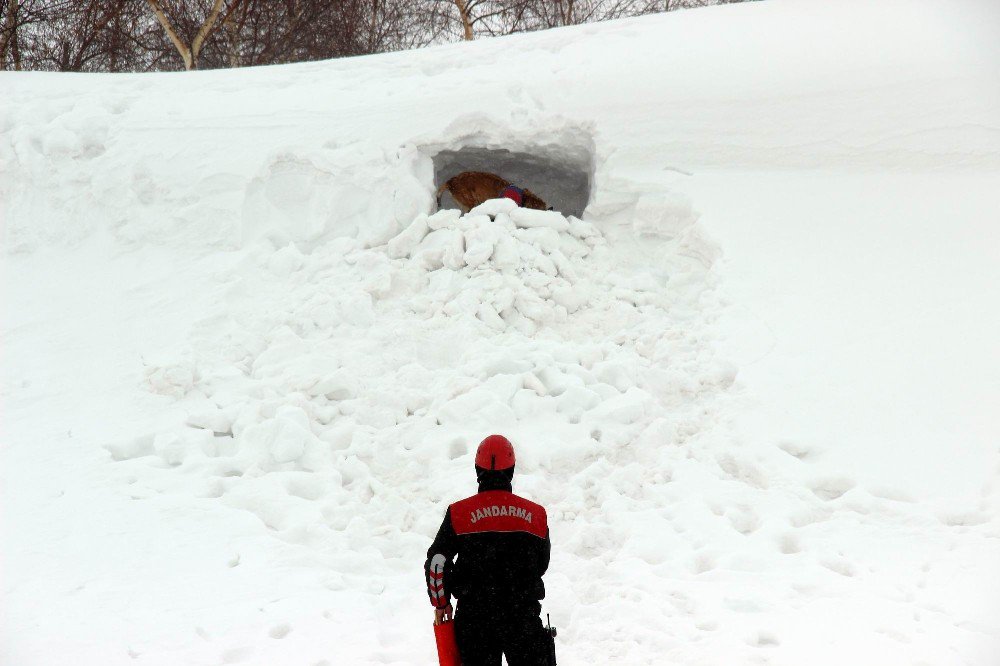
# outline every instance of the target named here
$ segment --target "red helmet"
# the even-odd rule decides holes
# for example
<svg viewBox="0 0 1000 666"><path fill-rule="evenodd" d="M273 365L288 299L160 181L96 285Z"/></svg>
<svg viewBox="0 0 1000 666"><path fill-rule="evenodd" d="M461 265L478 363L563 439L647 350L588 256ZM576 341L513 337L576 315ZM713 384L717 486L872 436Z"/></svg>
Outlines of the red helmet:
<svg viewBox="0 0 1000 666"><path fill-rule="evenodd" d="M515 456L513 446L505 436L493 434L487 437L480 443L476 454L475 465L485 470L504 470L513 468L515 464Z"/></svg>

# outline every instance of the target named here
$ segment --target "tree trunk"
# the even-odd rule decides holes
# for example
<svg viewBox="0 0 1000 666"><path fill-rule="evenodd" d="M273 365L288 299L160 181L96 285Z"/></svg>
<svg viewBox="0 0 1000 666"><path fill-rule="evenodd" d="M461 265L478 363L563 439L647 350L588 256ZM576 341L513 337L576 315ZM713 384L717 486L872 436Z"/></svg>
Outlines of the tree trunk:
<svg viewBox="0 0 1000 666"><path fill-rule="evenodd" d="M13 37L17 29L17 17L19 6L19 0L11 0L3 25L0 25L0 65L1 67L7 53L8 45L13 45Z"/></svg>
<svg viewBox="0 0 1000 666"><path fill-rule="evenodd" d="M192 68L196 68L199 54L202 46L205 40L211 32L217 20L223 4L223 0L215 0L211 11L196 36L191 47L191 52Z"/></svg>
<svg viewBox="0 0 1000 666"><path fill-rule="evenodd" d="M146 0L157 19L166 32L168 36L183 60L186 70L197 69L198 57L203 44L215 26L223 5L223 0L214 0L212 8L199 30L190 46L183 43L164 12L159 0ZM239 4L239 0L234 4Z"/></svg>
<svg viewBox="0 0 1000 666"><path fill-rule="evenodd" d="M240 66L239 48L240 46L240 38L238 26L233 22L229 21L224 24L224 28L227 34L227 50L228 64L230 68L236 68Z"/></svg>
<svg viewBox="0 0 1000 666"><path fill-rule="evenodd" d="M159 0L147 0L148 3L158 21L164 29L167 35L182 58L186 70L192 70L192 59L190 49L182 42L168 19L164 13L160 4Z"/></svg>
<svg viewBox="0 0 1000 666"><path fill-rule="evenodd" d="M455 3L458 8L464 29L464 40L469 41L473 40L472 26L468 14L464 0L455 0Z"/></svg>

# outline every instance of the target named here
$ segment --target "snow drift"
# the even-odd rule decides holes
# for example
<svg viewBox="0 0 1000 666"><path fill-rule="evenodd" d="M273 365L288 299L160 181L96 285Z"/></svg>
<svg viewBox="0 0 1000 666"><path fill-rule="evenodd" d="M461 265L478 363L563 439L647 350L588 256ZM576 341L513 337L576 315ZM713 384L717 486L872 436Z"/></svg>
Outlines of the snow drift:
<svg viewBox="0 0 1000 666"><path fill-rule="evenodd" d="M473 491L472 449L490 431L510 435L520 456L514 490L549 507L554 548L545 609L559 628L559 663L694 664L993 663L1000 654L1000 468L997 421L1000 257L996 228L1000 167L997 12L989 2L818 3L772 0L374 57L252 70L125 76L0 74L0 191L3 219L3 634L0 661L28 665L72 659L84 664L427 664L435 657L419 566L447 503ZM469 213L434 209L432 192L446 170L495 164L558 204L556 212L528 211L494 200Z"/></svg>

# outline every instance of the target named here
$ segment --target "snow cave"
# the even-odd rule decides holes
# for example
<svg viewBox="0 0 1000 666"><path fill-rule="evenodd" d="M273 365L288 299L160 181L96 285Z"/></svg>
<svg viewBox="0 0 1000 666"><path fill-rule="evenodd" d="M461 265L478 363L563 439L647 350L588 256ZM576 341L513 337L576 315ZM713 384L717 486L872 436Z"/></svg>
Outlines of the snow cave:
<svg viewBox="0 0 1000 666"><path fill-rule="evenodd" d="M534 192L556 210L566 215L581 217L589 202L593 175L593 152L586 146L540 146L516 150L479 146L466 146L455 149L442 150L433 155L435 190L448 179L465 171L482 171L496 174L516 185ZM441 208L460 208L447 190L442 196Z"/></svg>

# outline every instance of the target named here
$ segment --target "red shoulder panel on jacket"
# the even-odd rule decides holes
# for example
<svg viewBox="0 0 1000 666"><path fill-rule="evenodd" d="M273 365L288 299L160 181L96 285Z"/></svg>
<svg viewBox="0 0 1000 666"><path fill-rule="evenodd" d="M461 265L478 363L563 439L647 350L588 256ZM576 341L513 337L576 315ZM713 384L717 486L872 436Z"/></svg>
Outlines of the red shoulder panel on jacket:
<svg viewBox="0 0 1000 666"><path fill-rule="evenodd" d="M543 539L547 534L547 518L545 510L542 506L506 491L498 490L482 492L452 504L450 508L452 525L457 535L487 532L528 532Z"/></svg>

